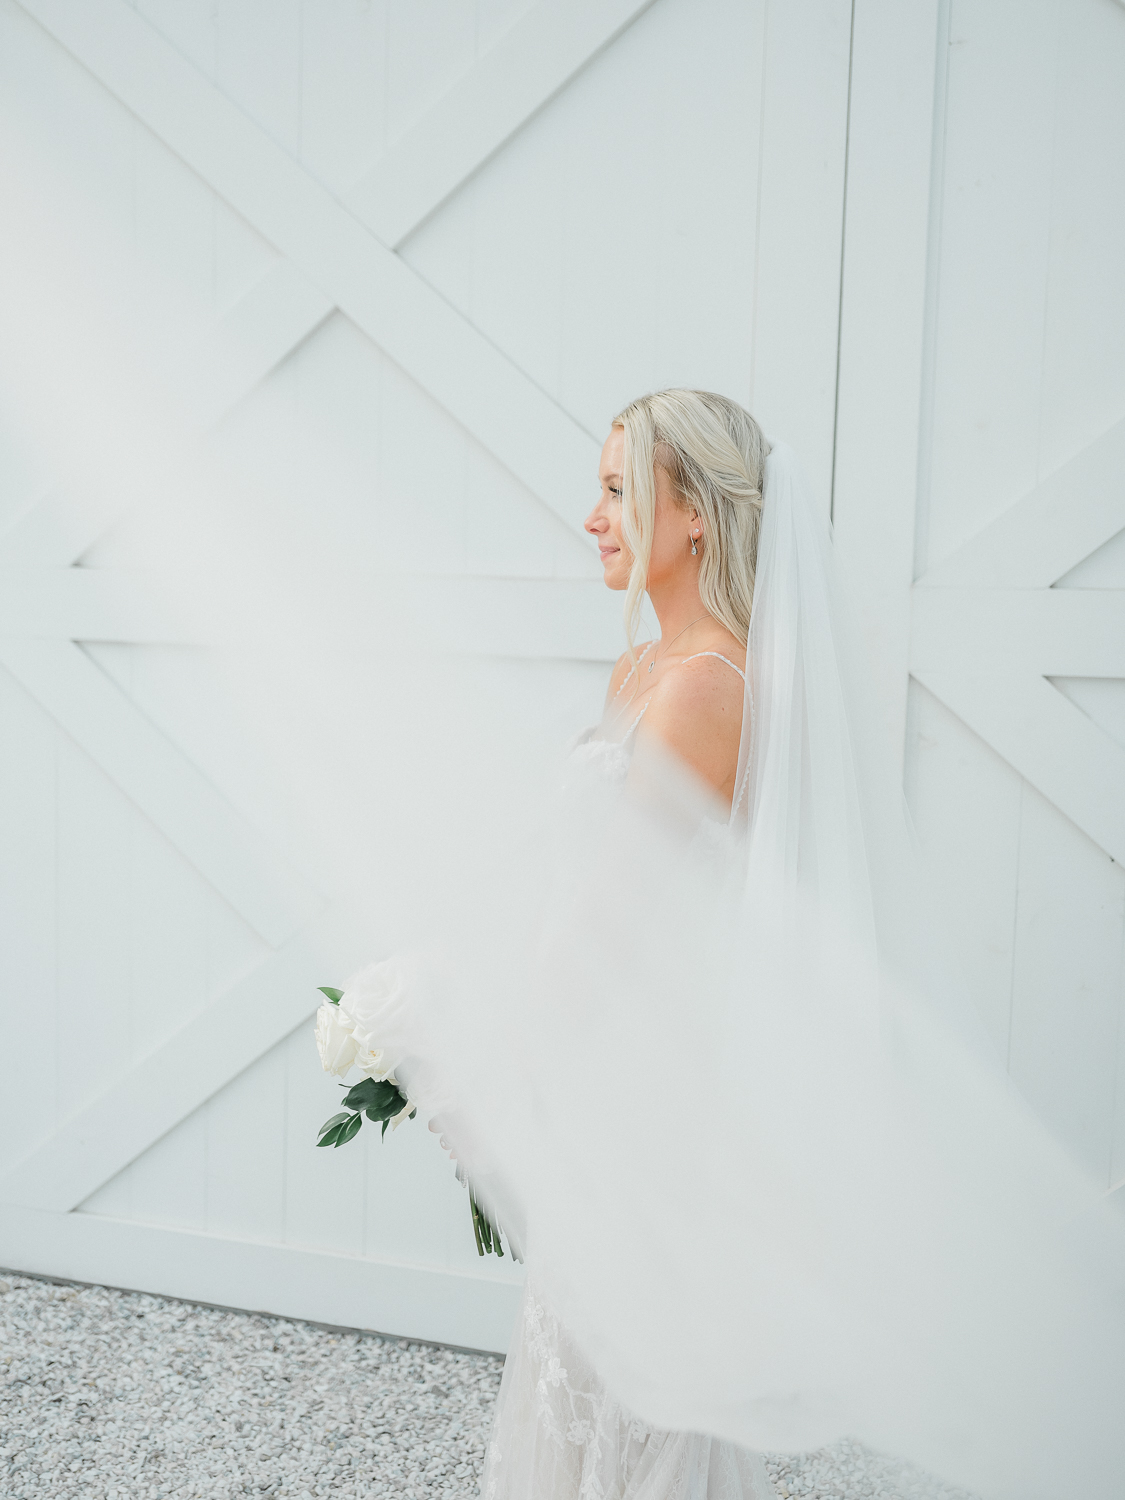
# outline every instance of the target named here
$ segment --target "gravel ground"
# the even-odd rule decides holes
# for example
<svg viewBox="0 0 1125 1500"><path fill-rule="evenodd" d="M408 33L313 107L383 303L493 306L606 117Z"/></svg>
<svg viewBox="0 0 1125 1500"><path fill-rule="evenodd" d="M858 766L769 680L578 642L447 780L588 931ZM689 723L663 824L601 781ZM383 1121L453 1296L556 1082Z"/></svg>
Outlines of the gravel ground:
<svg viewBox="0 0 1125 1500"><path fill-rule="evenodd" d="M148 1295L7 1276L0 1284L0 1492L2 1500L73 1496L110 1500L154 1500L158 1497L337 1496L473 1497L503 1363L497 1356L464 1354L403 1340L340 1332L280 1318L205 1308Z"/></svg>
<svg viewBox="0 0 1125 1500"><path fill-rule="evenodd" d="M330 1330L281 1318L204 1308L144 1294L50 1283L11 1274L0 1280L0 1500L43 1500L74 1495L93 1500L155 1500L252 1495L370 1497L390 1495L419 1500L473 1498L503 1364L499 1357L458 1353L404 1340ZM797 1457L765 1457L779 1496L815 1500L973 1500L849 1441Z"/></svg>
<svg viewBox="0 0 1125 1500"><path fill-rule="evenodd" d="M795 1457L765 1455L765 1466L780 1497L798 1497L802 1500L976 1500L965 1491L951 1487L913 1467L880 1455L851 1440L844 1440L831 1446Z"/></svg>

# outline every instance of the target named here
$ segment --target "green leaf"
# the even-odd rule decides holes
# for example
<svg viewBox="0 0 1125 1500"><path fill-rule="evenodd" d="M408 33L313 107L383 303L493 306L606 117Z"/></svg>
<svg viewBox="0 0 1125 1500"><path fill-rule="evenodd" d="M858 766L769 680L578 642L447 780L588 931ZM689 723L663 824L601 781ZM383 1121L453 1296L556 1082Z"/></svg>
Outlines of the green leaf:
<svg viewBox="0 0 1125 1500"><path fill-rule="evenodd" d="M324 1147L335 1146L338 1142L338 1137L340 1130L344 1127L341 1125L334 1125L324 1131L316 1143L317 1147Z"/></svg>
<svg viewBox="0 0 1125 1500"><path fill-rule="evenodd" d="M358 1132L362 1124L362 1114L351 1115L346 1124L341 1126L335 1143L337 1147L350 1141Z"/></svg>
<svg viewBox="0 0 1125 1500"><path fill-rule="evenodd" d="M379 1081L364 1079L349 1090L343 1101L346 1107L364 1111L372 1122L391 1118L407 1107L408 1101L395 1084L388 1081Z"/></svg>
<svg viewBox="0 0 1125 1500"><path fill-rule="evenodd" d="M389 1117L384 1117L382 1120L381 1141L384 1138L389 1124Z"/></svg>
<svg viewBox="0 0 1125 1500"><path fill-rule="evenodd" d="M353 1117L346 1113L338 1113L332 1117L322 1125L318 1134L322 1136L325 1132L331 1128L342 1124Z"/></svg>
<svg viewBox="0 0 1125 1500"><path fill-rule="evenodd" d="M331 1003L338 1005L342 997L343 991L332 987L318 987L318 991L326 996Z"/></svg>

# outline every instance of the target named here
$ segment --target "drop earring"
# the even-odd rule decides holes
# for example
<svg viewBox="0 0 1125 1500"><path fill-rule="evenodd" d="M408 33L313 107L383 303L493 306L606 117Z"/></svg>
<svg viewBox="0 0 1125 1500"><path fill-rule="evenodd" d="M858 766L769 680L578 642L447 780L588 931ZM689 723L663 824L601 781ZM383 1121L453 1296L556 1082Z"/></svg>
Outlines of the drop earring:
<svg viewBox="0 0 1125 1500"><path fill-rule="evenodd" d="M693 556L697 555L696 533L692 532L691 535L691 552Z"/></svg>

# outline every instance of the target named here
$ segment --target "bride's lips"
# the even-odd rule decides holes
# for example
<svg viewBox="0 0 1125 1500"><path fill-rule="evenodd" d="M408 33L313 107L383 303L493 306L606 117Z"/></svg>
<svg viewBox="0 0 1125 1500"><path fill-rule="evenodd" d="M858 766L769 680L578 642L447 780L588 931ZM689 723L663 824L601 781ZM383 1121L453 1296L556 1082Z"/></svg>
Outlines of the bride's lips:
<svg viewBox="0 0 1125 1500"><path fill-rule="evenodd" d="M620 549L615 547L603 547L599 546L599 553L600 559L604 562L610 557L619 553Z"/></svg>

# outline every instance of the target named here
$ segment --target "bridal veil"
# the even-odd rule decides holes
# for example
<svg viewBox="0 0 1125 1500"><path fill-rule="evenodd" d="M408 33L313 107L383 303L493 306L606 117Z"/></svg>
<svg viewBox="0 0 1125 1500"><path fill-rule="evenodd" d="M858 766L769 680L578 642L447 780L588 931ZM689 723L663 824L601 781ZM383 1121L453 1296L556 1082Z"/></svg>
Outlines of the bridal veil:
<svg viewBox="0 0 1125 1500"><path fill-rule="evenodd" d="M1125 1471L1125 1226L1012 1090L958 986L955 957L929 911L896 775L865 697L864 663L840 600L831 540L818 523L790 450L775 443L767 459L737 796L729 818L679 766L641 740L625 792L572 769L540 810L492 823L487 796L464 819L415 961L402 960L384 1021L414 1098L444 1122L483 1199L524 1250L542 1290L617 1398L654 1426L710 1433L756 1449L809 1448L847 1433L995 1498L1120 1500Z"/></svg>

